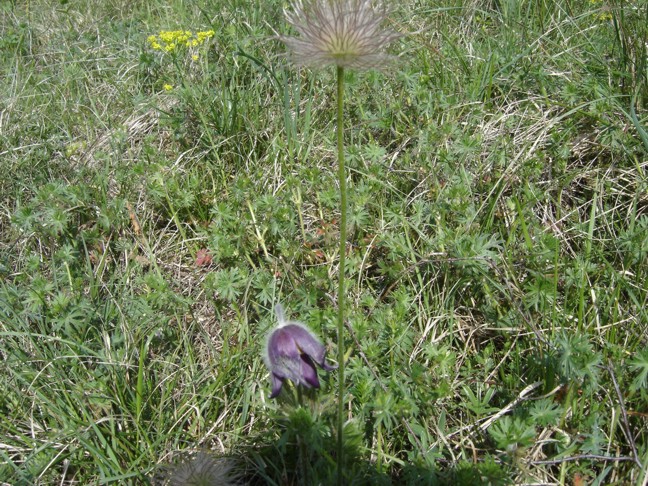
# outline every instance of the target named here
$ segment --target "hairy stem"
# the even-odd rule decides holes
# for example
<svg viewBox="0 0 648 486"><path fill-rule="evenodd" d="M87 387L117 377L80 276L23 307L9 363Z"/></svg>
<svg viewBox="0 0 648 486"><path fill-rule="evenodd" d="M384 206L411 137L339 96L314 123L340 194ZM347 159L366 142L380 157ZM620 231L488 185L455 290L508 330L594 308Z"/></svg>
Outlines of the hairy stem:
<svg viewBox="0 0 648 486"><path fill-rule="evenodd" d="M338 367L338 401L337 448L337 486L343 486L343 437L345 380L344 375L345 366L344 359L345 352L344 339L345 282L346 232L347 205L345 159L344 153L343 118L344 76L344 68L338 65L337 70L337 140L338 162L338 173L340 193L340 236L338 290L338 320L337 325Z"/></svg>

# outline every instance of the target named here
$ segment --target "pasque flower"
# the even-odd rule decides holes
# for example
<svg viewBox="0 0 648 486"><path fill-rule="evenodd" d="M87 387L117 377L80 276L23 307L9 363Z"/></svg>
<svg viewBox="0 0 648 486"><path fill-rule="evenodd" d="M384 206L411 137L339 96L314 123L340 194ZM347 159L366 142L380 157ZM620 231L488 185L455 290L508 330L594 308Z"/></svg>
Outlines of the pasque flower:
<svg viewBox="0 0 648 486"><path fill-rule="evenodd" d="M299 37L278 36L285 43L292 53L292 59L295 64L316 67L331 65L348 68L369 69L381 67L394 58L383 52L388 44L399 37L398 33L382 27L387 15L387 11L380 1L362 0L297 0L291 3L292 9L286 12L286 20L298 32Z"/></svg>
<svg viewBox="0 0 648 486"><path fill-rule="evenodd" d="M298 37L278 36L291 52L294 64L315 67L336 66L337 78L337 137L338 175L340 198L340 219L339 258L337 339L338 365L337 480L338 486L345 484L344 471L344 459L345 381L344 376L345 362L344 324L345 318L345 264L347 248L346 224L347 220L347 199L344 145L344 72L346 68L363 69L381 68L394 57L384 52L388 45L400 35L382 26L387 19L387 10L381 0L291 0L291 9L285 13L287 21L297 31ZM267 363L270 368L273 384L272 397L280 392L283 381L288 378L295 383L307 386L319 386L314 362L327 370L331 368L324 361L324 348L307 329L294 323L282 326L280 317L280 326L270 335L267 352Z"/></svg>
<svg viewBox="0 0 648 486"><path fill-rule="evenodd" d="M237 471L237 464L231 459L224 457L217 457L205 452L199 452L196 456L185 462L175 466L165 467L166 471L161 473L161 479L168 479L163 483L169 486L195 486L208 485L231 486L240 485L240 475Z"/></svg>
<svg viewBox="0 0 648 486"><path fill-rule="evenodd" d="M270 371L272 388L270 399L278 396L282 388L283 382L287 379L291 381L296 385L302 385L308 388L319 388L319 382L317 374L316 364L326 371L331 371L338 368L325 363L326 351L324 346L317 338L304 324L294 321L285 321L282 305L277 305L275 309L279 323L277 327L269 334L266 345L265 362Z"/></svg>

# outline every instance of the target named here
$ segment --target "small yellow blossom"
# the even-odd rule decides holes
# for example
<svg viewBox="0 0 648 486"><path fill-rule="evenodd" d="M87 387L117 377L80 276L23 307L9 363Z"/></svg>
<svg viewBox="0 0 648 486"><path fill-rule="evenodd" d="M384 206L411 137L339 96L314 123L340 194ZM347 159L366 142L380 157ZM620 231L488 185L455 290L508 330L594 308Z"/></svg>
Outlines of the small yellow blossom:
<svg viewBox="0 0 648 486"><path fill-rule="evenodd" d="M172 31L161 31L159 35L160 39L167 44L173 43L175 41L176 37L176 32Z"/></svg>
<svg viewBox="0 0 648 486"><path fill-rule="evenodd" d="M214 36L215 32L212 30L208 30L210 31L205 31L197 32L196 35L197 40L199 44L205 43L204 42L204 41Z"/></svg>
<svg viewBox="0 0 648 486"><path fill-rule="evenodd" d="M197 61L199 59L199 55L195 54L193 56L192 54L192 59L193 61Z"/></svg>
<svg viewBox="0 0 648 486"><path fill-rule="evenodd" d="M160 50L166 52L173 52L183 48L189 49L193 47L197 47L201 45L216 34L213 30L196 32L195 36L190 30L176 30L174 31L160 31L158 35L151 35L147 37L147 41L151 48L155 50Z"/></svg>
<svg viewBox="0 0 648 486"><path fill-rule="evenodd" d="M163 87L164 91L169 92L173 90L173 85L169 84L164 84Z"/></svg>
<svg viewBox="0 0 648 486"><path fill-rule="evenodd" d="M600 7L599 13L595 16L598 20L603 22L607 21L612 20L613 17L608 5L603 4L603 0L589 0L590 4L595 7Z"/></svg>

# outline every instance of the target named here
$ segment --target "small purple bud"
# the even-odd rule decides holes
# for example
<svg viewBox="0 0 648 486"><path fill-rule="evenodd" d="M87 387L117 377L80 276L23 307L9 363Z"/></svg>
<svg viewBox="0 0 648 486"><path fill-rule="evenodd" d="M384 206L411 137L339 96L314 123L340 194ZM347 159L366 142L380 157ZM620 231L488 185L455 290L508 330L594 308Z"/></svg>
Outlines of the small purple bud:
<svg viewBox="0 0 648 486"><path fill-rule="evenodd" d="M332 371L338 367L326 364L326 350L324 346L306 326L296 321L285 321L282 305L278 304L275 308L279 324L269 335L267 339L265 361L270 371L272 388L270 399L279 396L284 380L289 379L297 386L302 385L307 388L319 388L320 384L317 375L316 364L326 371Z"/></svg>

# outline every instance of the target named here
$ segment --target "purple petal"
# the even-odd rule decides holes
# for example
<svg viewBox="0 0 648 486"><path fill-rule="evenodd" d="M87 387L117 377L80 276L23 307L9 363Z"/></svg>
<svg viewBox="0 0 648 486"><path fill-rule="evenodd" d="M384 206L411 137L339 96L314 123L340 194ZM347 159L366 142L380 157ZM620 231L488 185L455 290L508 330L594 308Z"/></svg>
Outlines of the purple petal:
<svg viewBox="0 0 648 486"><path fill-rule="evenodd" d="M308 388L312 387L317 389L320 386L315 366L310 358L306 355L302 355L301 376L301 383Z"/></svg>
<svg viewBox="0 0 648 486"><path fill-rule="evenodd" d="M277 328L271 335L268 340L267 349L268 358L271 366L275 366L287 358L293 360L299 359L300 353L295 340L287 326L285 327Z"/></svg>
<svg viewBox="0 0 648 486"><path fill-rule="evenodd" d="M319 364L323 361L326 349L313 334L306 328L296 324L290 324L284 327L288 329L301 353L306 354Z"/></svg>
<svg viewBox="0 0 648 486"><path fill-rule="evenodd" d="M308 356L316 363L326 371L336 370L337 366L328 365L325 360L326 353L326 349L312 333L308 329L296 324L290 324L285 327L290 328L290 332L294 339L299 350L304 354Z"/></svg>
<svg viewBox="0 0 648 486"><path fill-rule="evenodd" d="M328 372L336 370L339 367L336 365L331 365L327 364L325 360L323 360L322 363L319 363L323 370Z"/></svg>
<svg viewBox="0 0 648 486"><path fill-rule="evenodd" d="M283 378L279 377L273 373L271 373L271 377L272 391L270 397L272 399L277 397L281 391L283 383Z"/></svg>

